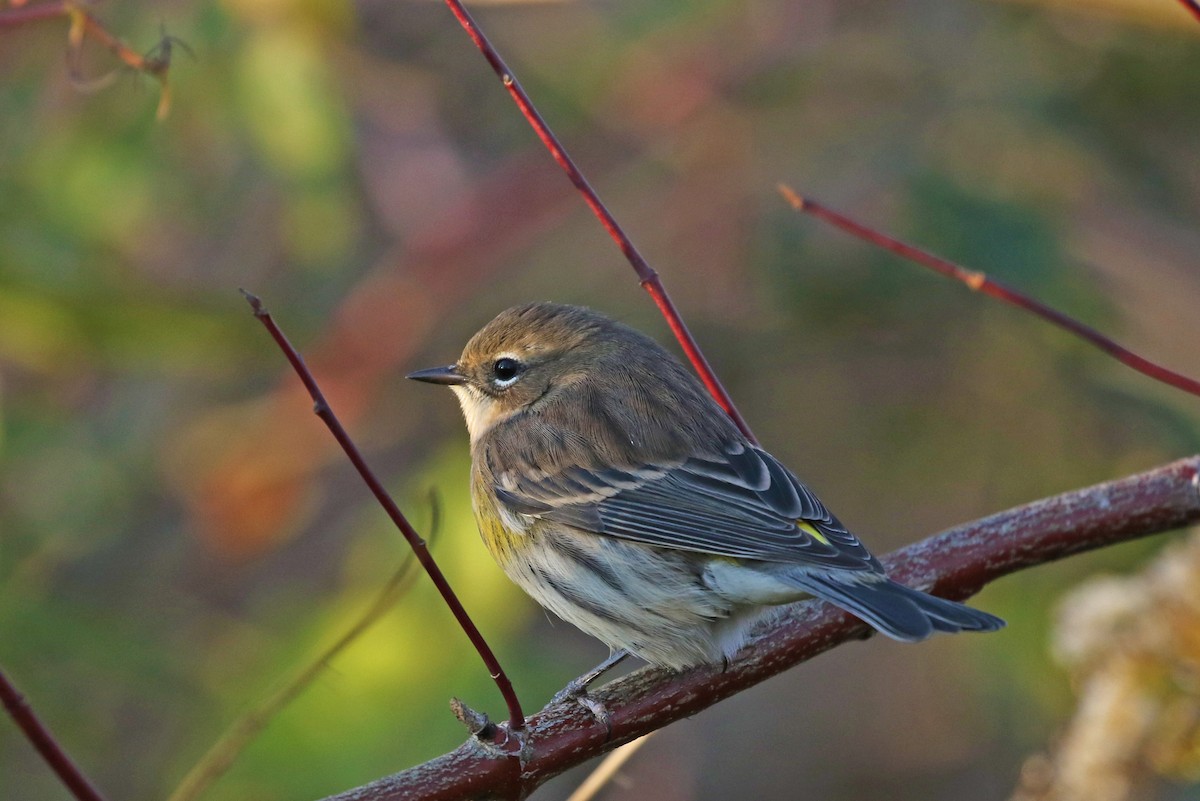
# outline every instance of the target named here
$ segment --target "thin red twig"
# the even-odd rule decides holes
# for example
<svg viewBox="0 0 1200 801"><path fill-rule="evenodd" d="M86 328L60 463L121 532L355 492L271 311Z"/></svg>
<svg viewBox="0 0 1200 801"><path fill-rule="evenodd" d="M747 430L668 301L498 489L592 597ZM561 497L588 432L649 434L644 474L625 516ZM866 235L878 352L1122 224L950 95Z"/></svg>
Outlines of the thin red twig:
<svg viewBox="0 0 1200 801"><path fill-rule="evenodd" d="M1180 0L1181 4L1194 16L1199 23L1200 21L1200 3L1195 0Z"/></svg>
<svg viewBox="0 0 1200 801"><path fill-rule="evenodd" d="M659 276L640 253L537 110L511 70L459 0L446 0L447 5L502 82L509 94L544 145L580 193L589 207L632 266L644 290L652 297L708 391L727 413L746 437L757 444L756 439L696 342L669 296Z"/></svg>
<svg viewBox="0 0 1200 801"><path fill-rule="evenodd" d="M4 707L25 736L72 794L79 801L104 801L103 796L92 785L57 742L50 731L37 717L28 703L0 670L0 699Z"/></svg>
<svg viewBox="0 0 1200 801"><path fill-rule="evenodd" d="M330 407L314 378L302 359L256 296L242 290L256 317L262 322L290 363L314 401L314 411L328 427L376 498L393 522L400 530L480 656L504 698L509 710L509 732L519 732L525 727L524 715L512 685L495 656L443 575L429 551L425 542L411 525L374 474ZM500 728L492 727L496 738L495 745L507 753L519 751L519 737L510 737Z"/></svg>
<svg viewBox="0 0 1200 801"><path fill-rule="evenodd" d="M697 668L681 673L647 667L607 684L593 693L610 714L607 723L598 722L574 703L552 706L532 716L526 761L518 777L469 742L454 751L406 771L332 797L327 801L451 801L484 797L523 798L547 780L576 765L677 720L697 714L705 708L849 640L870 635L868 625L824 602L805 602L788 607L776 621L757 632L754 640L728 665ZM950 599L964 599L991 581L1014 572L1079 553L1200 522L1200 456L1194 456L1136 475L1049 498L958 527L892 554L883 560L889 576Z"/></svg>
<svg viewBox="0 0 1200 801"><path fill-rule="evenodd" d="M1155 363L1120 345L1103 334L1030 296L990 278L984 273L968 269L868 227L809 198L802 197L789 187L781 184L777 189L793 208L827 222L853 235L964 284L970 288L1032 313L1072 333L1108 354L1123 364L1156 380L1200 397L1200 382Z"/></svg>

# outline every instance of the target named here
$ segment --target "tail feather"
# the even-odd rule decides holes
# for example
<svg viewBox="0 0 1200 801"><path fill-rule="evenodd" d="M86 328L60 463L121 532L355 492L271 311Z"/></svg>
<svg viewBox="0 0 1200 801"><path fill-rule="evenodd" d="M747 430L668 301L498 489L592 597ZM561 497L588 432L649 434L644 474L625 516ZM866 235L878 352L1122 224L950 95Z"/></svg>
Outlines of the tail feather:
<svg viewBox="0 0 1200 801"><path fill-rule="evenodd" d="M874 581L845 581L826 574L808 573L795 579L804 589L849 611L893 639L911 642L925 639L935 631L951 633L962 631L995 631L1006 625L1002 619L959 603L936 597L885 578Z"/></svg>

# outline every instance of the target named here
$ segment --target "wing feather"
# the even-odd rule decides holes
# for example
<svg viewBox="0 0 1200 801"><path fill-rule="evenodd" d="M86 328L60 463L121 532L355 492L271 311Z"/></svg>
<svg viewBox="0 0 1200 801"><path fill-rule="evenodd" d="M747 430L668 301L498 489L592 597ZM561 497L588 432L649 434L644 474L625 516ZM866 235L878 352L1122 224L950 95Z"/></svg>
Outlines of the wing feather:
<svg viewBox="0 0 1200 801"><path fill-rule="evenodd" d="M498 498L515 513L553 521L601 535L662 547L729 557L810 565L814 567L880 571L879 563L800 481L771 455L756 447L734 442L720 455L640 468L572 468L554 475L502 475L495 489ZM808 524L821 536L815 536L800 525Z"/></svg>

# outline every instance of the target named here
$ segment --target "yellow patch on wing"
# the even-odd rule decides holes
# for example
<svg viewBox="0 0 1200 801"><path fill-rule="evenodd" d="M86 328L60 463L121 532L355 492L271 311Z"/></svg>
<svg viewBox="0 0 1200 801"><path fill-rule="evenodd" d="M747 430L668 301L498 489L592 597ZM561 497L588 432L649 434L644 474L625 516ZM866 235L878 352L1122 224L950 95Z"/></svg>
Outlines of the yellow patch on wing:
<svg viewBox="0 0 1200 801"><path fill-rule="evenodd" d="M799 518L796 522L797 527L821 543L827 546L830 545L829 540L818 530L810 523Z"/></svg>

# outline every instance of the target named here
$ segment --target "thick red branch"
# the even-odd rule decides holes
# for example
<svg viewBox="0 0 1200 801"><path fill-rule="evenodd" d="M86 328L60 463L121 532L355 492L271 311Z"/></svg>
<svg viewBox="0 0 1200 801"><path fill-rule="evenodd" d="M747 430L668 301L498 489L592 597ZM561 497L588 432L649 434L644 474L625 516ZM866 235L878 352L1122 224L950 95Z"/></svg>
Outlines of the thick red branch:
<svg viewBox="0 0 1200 801"><path fill-rule="evenodd" d="M653 270L601 199L535 107L530 98L500 55L459 0L445 0L451 11L490 65L536 134L582 196L593 213L621 250L637 275L641 286L654 300L706 388L747 438L756 443L756 439L696 342L670 298L657 272Z"/></svg>
<svg viewBox="0 0 1200 801"><path fill-rule="evenodd" d="M1200 23L1200 3L1195 0L1180 0L1181 4L1185 7L1186 10L1190 12L1195 19Z"/></svg>
<svg viewBox="0 0 1200 801"><path fill-rule="evenodd" d="M328 801L446 801L479 797L522 798L551 777L648 732L688 716L848 640L868 636L872 631L857 619L823 602L793 604L782 617L763 630L727 669L700 668L677 674L649 667L610 683L595 693L611 714L611 734L572 703L548 708L530 718L521 774L514 777L506 761L490 755L473 739L441 758L333 797ZM899 580L952 599L964 599L989 582L1013 572L1078 553L1200 522L1200 456L1194 456L1135 476L1060 495L966 524L894 553L884 560L889 573Z"/></svg>

